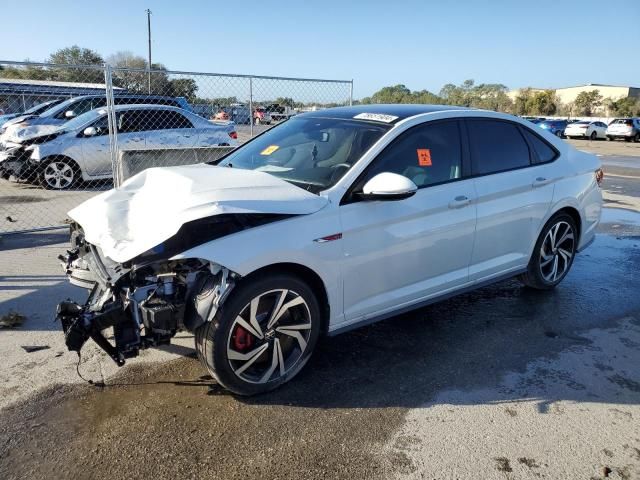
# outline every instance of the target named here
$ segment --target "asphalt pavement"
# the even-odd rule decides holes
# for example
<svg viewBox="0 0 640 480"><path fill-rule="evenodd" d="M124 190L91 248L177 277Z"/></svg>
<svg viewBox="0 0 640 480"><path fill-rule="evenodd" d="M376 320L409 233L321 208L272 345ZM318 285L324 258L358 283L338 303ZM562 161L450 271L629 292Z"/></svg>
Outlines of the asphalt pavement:
<svg viewBox="0 0 640 480"><path fill-rule="evenodd" d="M56 273L55 256L65 248L63 234L50 233L0 240L0 264L5 266L0 282L0 315L10 308L25 315L24 325L10 331L0 330L2 366L0 378L0 406L0 478L228 478L468 479L640 479L640 249L640 157L602 157L605 171L604 191L607 207L595 243L576 258L572 271L554 292L533 292L510 280L323 341L304 371L278 391L248 399L234 396L219 388L195 359L188 334L159 356L139 359L118 370L96 350L79 364L82 375L106 386L89 385L75 378L76 357L61 350L62 338L50 321L51 310L60 297L81 295ZM51 348L28 354L20 346L46 343Z"/></svg>

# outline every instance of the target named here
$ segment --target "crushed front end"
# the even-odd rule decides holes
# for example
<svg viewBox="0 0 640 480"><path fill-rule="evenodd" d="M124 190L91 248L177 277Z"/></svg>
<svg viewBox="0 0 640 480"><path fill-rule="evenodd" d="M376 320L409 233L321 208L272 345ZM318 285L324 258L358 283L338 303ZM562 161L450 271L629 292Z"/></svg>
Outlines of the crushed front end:
<svg viewBox="0 0 640 480"><path fill-rule="evenodd" d="M99 248L85 241L82 229L77 224L71 224L71 248L59 258L71 283L89 289L90 293L87 300L83 305L67 300L57 305L56 319L60 320L68 350L79 352L88 339L93 339L119 366L124 365L126 359L137 356L141 349L167 344L177 332L184 329L193 331L205 322L211 319L237 280L237 275L223 267L214 263L197 259L175 260L159 259L156 251L150 251L129 262L117 263L104 256ZM113 328L113 342L106 338L104 331Z"/></svg>

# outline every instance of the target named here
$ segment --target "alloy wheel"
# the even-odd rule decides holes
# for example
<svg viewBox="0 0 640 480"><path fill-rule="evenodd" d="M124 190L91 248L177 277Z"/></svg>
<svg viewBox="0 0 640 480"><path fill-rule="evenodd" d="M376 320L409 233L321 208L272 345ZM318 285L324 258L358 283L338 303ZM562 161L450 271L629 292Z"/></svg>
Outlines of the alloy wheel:
<svg viewBox="0 0 640 480"><path fill-rule="evenodd" d="M284 377L295 368L306 351L310 338L312 325L309 307L302 296L292 290L278 289L263 293L253 298L239 313L232 324L227 343L227 357L231 368L237 377L249 383L264 384Z"/></svg>
<svg viewBox="0 0 640 480"><path fill-rule="evenodd" d="M543 279L550 283L555 283L562 279L569 269L574 253L575 248L574 231L570 224L564 221L559 221L550 228L545 237L540 249L540 269Z"/></svg>
<svg viewBox="0 0 640 480"><path fill-rule="evenodd" d="M59 161L52 161L44 168L43 177L48 187L55 189L64 189L68 187L73 183L74 177L74 172L72 166L65 162Z"/></svg>

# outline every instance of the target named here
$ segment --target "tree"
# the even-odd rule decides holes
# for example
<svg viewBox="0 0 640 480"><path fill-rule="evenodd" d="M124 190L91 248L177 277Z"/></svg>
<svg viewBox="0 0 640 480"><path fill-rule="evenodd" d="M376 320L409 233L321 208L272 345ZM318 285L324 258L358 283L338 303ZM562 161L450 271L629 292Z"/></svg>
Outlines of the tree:
<svg viewBox="0 0 640 480"><path fill-rule="evenodd" d="M171 91L171 95L178 97L185 97L190 103L194 103L198 87L195 80L191 78L179 78L177 79L173 79L169 81L169 88Z"/></svg>
<svg viewBox="0 0 640 480"><path fill-rule="evenodd" d="M602 95L600 95L599 90L595 90L587 91L580 92L575 99L574 104L579 114L587 116L592 116L596 108L602 105L603 99Z"/></svg>
<svg viewBox="0 0 640 480"><path fill-rule="evenodd" d="M607 99L605 103L612 114L616 116L625 117L629 117L633 116L640 115L640 100L630 97L625 97L617 100Z"/></svg>
<svg viewBox="0 0 640 480"><path fill-rule="evenodd" d="M528 104L532 95L531 88L525 88L520 90L513 103L513 113L517 115L524 115L528 114Z"/></svg>
<svg viewBox="0 0 640 480"><path fill-rule="evenodd" d="M530 95L526 103L526 112L530 114L541 115L554 115L557 110L557 102L555 96L555 92L552 90L543 90L545 91L536 92Z"/></svg>
<svg viewBox="0 0 640 480"><path fill-rule="evenodd" d="M296 104L296 102L290 97L278 97L274 103L276 103L282 106L290 107L291 108L295 108Z"/></svg>
<svg viewBox="0 0 640 480"><path fill-rule="evenodd" d="M173 95L170 82L166 73L164 65L157 63L152 64L150 75L147 69L148 65L147 60L128 51L120 51L108 57L107 62L114 68L113 77L113 81L114 85L135 93L150 93L161 95ZM149 74L151 78L151 91L149 92Z"/></svg>
<svg viewBox="0 0 640 480"><path fill-rule="evenodd" d="M104 60L100 54L90 49L73 45L73 46L60 49L55 52L47 59L47 63L67 65L89 66L89 68L59 67L61 68L52 67L49 71L52 80L72 82L104 83L104 70L97 68L90 68L90 66L103 66Z"/></svg>

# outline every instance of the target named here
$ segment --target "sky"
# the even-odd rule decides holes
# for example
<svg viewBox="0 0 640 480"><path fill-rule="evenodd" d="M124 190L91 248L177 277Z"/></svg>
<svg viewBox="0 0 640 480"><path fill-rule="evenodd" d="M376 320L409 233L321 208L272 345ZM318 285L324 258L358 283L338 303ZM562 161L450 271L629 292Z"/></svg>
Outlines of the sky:
<svg viewBox="0 0 640 480"><path fill-rule="evenodd" d="M96 50L104 56L124 50L147 56L146 8L152 9L153 60L174 70L354 80L354 98L368 96L384 86L402 84L413 90L428 89L436 94L444 84L473 79L478 83L502 83L513 89L526 86L554 88L589 83L640 86L640 0L571 0L453 0L447 1L387 0L239 1L111 0L107 2L83 2L63 0L0 0L4 12L0 35L0 59L42 61L54 50L75 44Z"/></svg>

